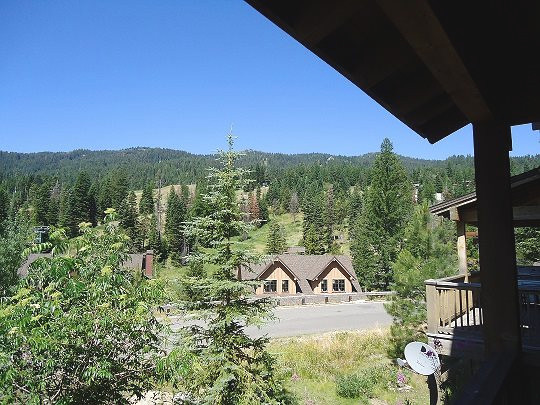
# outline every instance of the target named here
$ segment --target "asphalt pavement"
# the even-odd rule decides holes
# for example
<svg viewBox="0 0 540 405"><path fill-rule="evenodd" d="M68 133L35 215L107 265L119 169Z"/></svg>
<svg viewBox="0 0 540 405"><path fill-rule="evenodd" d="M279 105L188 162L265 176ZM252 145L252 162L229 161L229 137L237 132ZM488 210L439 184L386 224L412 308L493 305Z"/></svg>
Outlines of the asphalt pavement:
<svg viewBox="0 0 540 405"><path fill-rule="evenodd" d="M275 308L274 313L277 319L266 324L262 328L250 327L246 329L251 336L260 336L266 334L270 337L283 337L322 333L332 331L359 330L366 330L388 326L392 323L392 319L386 312L382 302L370 301L358 301L347 303L294 306L288 307L284 306Z"/></svg>

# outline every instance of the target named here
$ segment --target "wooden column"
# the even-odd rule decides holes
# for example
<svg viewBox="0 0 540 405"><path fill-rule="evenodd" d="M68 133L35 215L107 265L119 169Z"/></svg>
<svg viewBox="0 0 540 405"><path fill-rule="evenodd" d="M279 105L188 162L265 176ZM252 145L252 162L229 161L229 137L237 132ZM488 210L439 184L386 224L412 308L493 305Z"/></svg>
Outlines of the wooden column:
<svg viewBox="0 0 540 405"><path fill-rule="evenodd" d="M466 225L464 221L456 221L457 231L457 249L458 255L459 273L467 276L468 272L467 271L467 262L466 239Z"/></svg>
<svg viewBox="0 0 540 405"><path fill-rule="evenodd" d="M521 350L517 277L510 182L510 172L509 151L511 147L511 139L510 126L491 120L473 125L474 154L479 233L479 249L482 291L481 298L484 314L484 336L487 354Z"/></svg>

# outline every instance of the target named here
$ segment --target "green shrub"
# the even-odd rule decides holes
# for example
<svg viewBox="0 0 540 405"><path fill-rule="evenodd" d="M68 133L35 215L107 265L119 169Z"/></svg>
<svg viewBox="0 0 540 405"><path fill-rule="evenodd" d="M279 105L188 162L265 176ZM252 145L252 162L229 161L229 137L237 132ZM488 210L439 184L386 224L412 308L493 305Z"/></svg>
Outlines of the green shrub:
<svg viewBox="0 0 540 405"><path fill-rule="evenodd" d="M379 387L385 388L392 379L391 370L386 366L376 366L367 368L356 374L342 375L336 379L336 392L338 396L346 398L358 398L365 399L373 397L375 390Z"/></svg>

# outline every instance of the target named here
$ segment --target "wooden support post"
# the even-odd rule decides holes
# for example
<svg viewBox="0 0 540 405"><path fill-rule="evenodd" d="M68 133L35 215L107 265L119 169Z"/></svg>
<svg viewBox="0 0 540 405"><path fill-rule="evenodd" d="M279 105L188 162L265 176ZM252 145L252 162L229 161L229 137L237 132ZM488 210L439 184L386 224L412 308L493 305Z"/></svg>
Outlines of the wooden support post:
<svg viewBox="0 0 540 405"><path fill-rule="evenodd" d="M456 221L457 229L457 246L459 269L459 274L465 275L465 281L467 282L467 262L466 239L466 225L464 221Z"/></svg>
<svg viewBox="0 0 540 405"><path fill-rule="evenodd" d="M511 138L510 127L492 119L484 122L473 124L475 174L478 214L480 270L482 287L481 298L484 315L484 336L487 355L508 351L519 352L521 347L517 277L510 180L509 150L511 146Z"/></svg>
<svg viewBox="0 0 540 405"><path fill-rule="evenodd" d="M438 333L439 321L439 306L438 293L436 287L436 280L426 280L426 299L428 332L433 333Z"/></svg>

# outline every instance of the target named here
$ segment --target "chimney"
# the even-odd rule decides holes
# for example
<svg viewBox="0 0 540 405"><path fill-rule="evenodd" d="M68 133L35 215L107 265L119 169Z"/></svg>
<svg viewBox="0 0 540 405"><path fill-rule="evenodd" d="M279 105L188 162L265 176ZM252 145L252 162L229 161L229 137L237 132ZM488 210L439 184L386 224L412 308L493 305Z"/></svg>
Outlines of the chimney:
<svg viewBox="0 0 540 405"><path fill-rule="evenodd" d="M153 250L147 250L147 251L144 256L143 265L143 275L147 277L148 278L152 278L153 274Z"/></svg>

